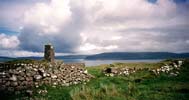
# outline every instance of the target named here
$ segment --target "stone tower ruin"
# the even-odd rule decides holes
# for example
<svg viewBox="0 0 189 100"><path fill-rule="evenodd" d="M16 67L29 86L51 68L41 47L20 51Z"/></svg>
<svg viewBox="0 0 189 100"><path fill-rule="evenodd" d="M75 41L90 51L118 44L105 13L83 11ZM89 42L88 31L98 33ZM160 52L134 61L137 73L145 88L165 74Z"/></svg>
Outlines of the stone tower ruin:
<svg viewBox="0 0 189 100"><path fill-rule="evenodd" d="M50 44L46 44L48 45L45 45L44 55L44 59L50 62L54 62L55 56L54 49L52 45Z"/></svg>

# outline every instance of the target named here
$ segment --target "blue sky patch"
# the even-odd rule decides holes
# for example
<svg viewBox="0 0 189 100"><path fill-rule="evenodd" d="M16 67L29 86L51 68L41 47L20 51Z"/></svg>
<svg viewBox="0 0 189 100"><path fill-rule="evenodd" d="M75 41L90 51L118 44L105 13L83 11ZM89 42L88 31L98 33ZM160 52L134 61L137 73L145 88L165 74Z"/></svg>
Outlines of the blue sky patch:
<svg viewBox="0 0 189 100"><path fill-rule="evenodd" d="M14 30L9 29L5 27L0 27L0 35L2 33L10 35L16 34L20 33Z"/></svg>
<svg viewBox="0 0 189 100"><path fill-rule="evenodd" d="M156 0L148 0L148 2L152 3L156 3L158 1Z"/></svg>

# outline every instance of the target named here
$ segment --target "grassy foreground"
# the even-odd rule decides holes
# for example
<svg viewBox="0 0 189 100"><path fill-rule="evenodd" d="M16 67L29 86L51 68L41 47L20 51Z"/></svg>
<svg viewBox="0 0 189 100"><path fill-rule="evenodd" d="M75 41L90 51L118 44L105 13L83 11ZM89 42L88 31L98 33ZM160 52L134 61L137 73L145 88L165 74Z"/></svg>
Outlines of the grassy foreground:
<svg viewBox="0 0 189 100"><path fill-rule="evenodd" d="M33 95L32 97L35 100L35 99L40 100L188 100L189 96L189 61L186 61L182 67L181 68L180 73L179 75L174 77L170 77L164 74L160 74L159 76L154 75L153 73L145 69L127 76L120 76L108 77L103 74L102 71L105 67L112 66L124 67L124 66L140 68L150 68L159 67L163 64L161 63L127 63L123 64L121 63L117 63L109 65L105 65L93 67L87 67L89 73L95 76L96 77L89 82L85 84L74 85L67 87L63 87L59 86L55 87L47 86L42 86L35 90L36 91ZM3 98L6 100L11 99L9 100L13 100L17 98L18 100L23 99L27 99L31 98L25 94L20 94L18 95L3 95L2 99ZM42 95L36 92L41 89L45 89L49 93ZM136 80L140 79L141 81L140 82L136 81Z"/></svg>

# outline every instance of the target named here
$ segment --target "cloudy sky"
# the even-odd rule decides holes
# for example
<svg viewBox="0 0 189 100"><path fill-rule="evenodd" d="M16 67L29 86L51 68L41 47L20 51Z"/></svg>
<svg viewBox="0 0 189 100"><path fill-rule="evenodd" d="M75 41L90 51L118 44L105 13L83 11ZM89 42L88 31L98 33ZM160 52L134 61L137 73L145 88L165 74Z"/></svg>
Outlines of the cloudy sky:
<svg viewBox="0 0 189 100"><path fill-rule="evenodd" d="M49 43L53 44L58 55L67 54L89 54L105 52L149 52L147 51L154 52L189 52L189 0L0 0L0 56L10 56L14 57L19 56L43 56L43 45Z"/></svg>

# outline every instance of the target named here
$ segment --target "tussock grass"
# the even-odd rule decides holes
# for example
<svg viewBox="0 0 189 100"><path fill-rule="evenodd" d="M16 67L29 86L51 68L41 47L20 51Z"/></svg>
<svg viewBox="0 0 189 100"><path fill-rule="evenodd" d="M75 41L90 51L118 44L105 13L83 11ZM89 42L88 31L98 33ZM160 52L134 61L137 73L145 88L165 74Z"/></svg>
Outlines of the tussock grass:
<svg viewBox="0 0 189 100"><path fill-rule="evenodd" d="M74 89L70 91L71 98L74 100L92 100L97 99L95 100L105 99L109 100L111 97L115 98L119 98L117 97L121 98L119 97L122 96L118 91L118 90L114 84L109 85L105 84L100 84L100 87L97 89L96 89L93 87L84 86L84 85L80 87L74 88Z"/></svg>

